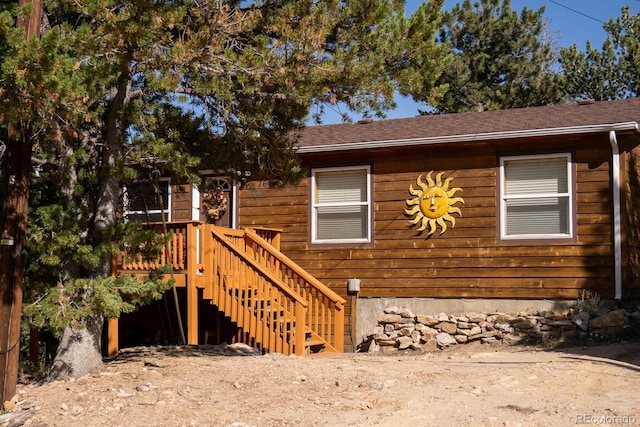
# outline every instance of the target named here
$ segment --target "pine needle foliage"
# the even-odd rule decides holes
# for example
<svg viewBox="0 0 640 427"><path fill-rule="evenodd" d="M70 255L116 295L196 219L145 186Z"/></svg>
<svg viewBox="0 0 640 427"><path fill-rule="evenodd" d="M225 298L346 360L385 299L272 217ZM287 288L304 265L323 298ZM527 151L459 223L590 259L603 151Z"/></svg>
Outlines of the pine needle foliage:
<svg viewBox="0 0 640 427"><path fill-rule="evenodd" d="M544 105L557 103L565 99L561 85L562 79L554 69L556 57L546 33L543 17L544 7L537 10L524 7L519 13L511 8L511 0L464 0L444 14L442 27L439 33L439 41L449 46L453 60L436 81L436 84L448 89L435 103L421 97L421 93L414 93L414 99L428 104L430 108L424 111L429 114L504 109Z"/></svg>
<svg viewBox="0 0 640 427"><path fill-rule="evenodd" d="M85 327L83 321L97 314L110 318L118 318L121 314L133 312L140 306L161 298L164 291L171 287L173 281L164 281L156 274L151 274L148 279L141 279L130 276L114 276L92 279L75 279L47 288L46 292L37 296L31 303L24 306L23 313L32 326L45 327L56 335L60 336L66 327L79 328Z"/></svg>
<svg viewBox="0 0 640 427"><path fill-rule="evenodd" d="M30 265L27 280L32 303L25 303L25 312L34 324L59 331L66 326L77 326L90 316L117 316L159 296L170 284L161 282L155 274L144 280L110 276L111 257L124 250L152 258L162 244L140 227L123 221L123 188L135 182L153 188L158 175L172 178L172 183L199 184L199 171L206 168L236 178L247 173L279 183L296 181L304 175L294 151L296 136L315 112L318 121L325 109L346 105L345 121L353 116L380 117L393 105L393 94L420 91L428 100L439 96L440 88L433 83L446 64L448 53L435 40L442 2L427 2L410 17L406 17L403 0L44 0L43 36L26 41L15 24L17 15L27 13L11 1L0 4L0 123L7 126L30 122L35 131L29 229Z"/></svg>
<svg viewBox="0 0 640 427"><path fill-rule="evenodd" d="M561 64L566 80L566 90L572 98L593 99L599 101L621 99L632 97L637 97L640 90L640 41L638 37L640 30L640 14L632 15L628 6L623 6L619 17L610 19L603 27L608 35L604 41L600 50L587 41L585 51L580 51L576 45L561 50Z"/></svg>

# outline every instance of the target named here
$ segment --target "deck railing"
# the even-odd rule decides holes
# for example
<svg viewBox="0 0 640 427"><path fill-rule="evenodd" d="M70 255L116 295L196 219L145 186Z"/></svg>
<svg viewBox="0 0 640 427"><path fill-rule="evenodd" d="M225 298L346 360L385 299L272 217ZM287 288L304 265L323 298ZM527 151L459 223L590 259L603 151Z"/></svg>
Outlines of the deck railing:
<svg viewBox="0 0 640 427"><path fill-rule="evenodd" d="M187 250L187 245L188 235L187 230L189 225L199 226L200 222L188 221L183 222L157 223L145 224L145 228L155 232L159 234L163 237L168 236L168 240L162 249L160 256L156 259L146 259L141 255L130 256L127 254L122 254L117 257L118 270L125 272L136 271L146 271L156 269L164 266L170 263L174 271L179 271L186 270L188 261ZM193 240L196 236L191 237Z"/></svg>
<svg viewBox="0 0 640 427"><path fill-rule="evenodd" d="M267 228L261 227L251 227L246 229L254 232L277 250L280 251L280 241L281 231L276 229Z"/></svg>
<svg viewBox="0 0 640 427"><path fill-rule="evenodd" d="M126 262L124 256L118 257L118 270L126 274L157 268L171 262L175 274L187 276L181 283L188 288L189 302L189 318L197 326L197 293L194 287L203 288L202 297L209 300L234 321L253 342L266 351L288 354L303 354L306 346L322 342L328 351L342 352L344 344L344 300L280 252L280 231L267 228L253 228L245 230L228 229L195 221L149 224L151 229L161 234L168 233L169 238L159 259L149 261L139 257L132 262ZM190 331L190 341L197 341L197 331Z"/></svg>

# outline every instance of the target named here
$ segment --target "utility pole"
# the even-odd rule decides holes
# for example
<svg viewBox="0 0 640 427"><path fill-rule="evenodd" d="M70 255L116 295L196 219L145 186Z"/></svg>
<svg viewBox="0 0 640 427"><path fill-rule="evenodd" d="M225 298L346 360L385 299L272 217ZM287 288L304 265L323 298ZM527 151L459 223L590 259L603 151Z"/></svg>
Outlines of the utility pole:
<svg viewBox="0 0 640 427"><path fill-rule="evenodd" d="M26 239L32 148L32 130L29 120L22 123L9 123L9 135L5 152L3 180L5 198L3 202L0 224L1 235L0 240L0 377L2 381L0 389L0 403L10 400L16 393L20 344L20 329L24 276L26 265ZM33 36L39 37L42 17L42 0L19 0L19 6L32 5L31 13L27 16L18 18L17 26L23 28L27 39Z"/></svg>

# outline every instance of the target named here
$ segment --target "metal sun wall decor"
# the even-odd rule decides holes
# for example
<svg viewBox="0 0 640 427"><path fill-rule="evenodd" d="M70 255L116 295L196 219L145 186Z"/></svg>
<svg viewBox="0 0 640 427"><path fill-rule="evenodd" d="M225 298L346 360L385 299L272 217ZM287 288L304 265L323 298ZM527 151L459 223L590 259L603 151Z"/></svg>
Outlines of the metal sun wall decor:
<svg viewBox="0 0 640 427"><path fill-rule="evenodd" d="M423 232L429 226L428 236L432 235L436 230L438 225L442 228L440 235L446 231L447 227L446 221L450 221L452 229L455 225L455 218L450 214L455 213L462 215L459 208L452 205L460 202L464 204L464 200L460 197L453 197L457 191L463 191L459 188L453 188L449 189L449 183L454 179L451 177L447 178L443 183L441 179L444 172L437 173L435 182L431 177L433 170L426 175L426 184L422 180L422 175L419 175L416 182L420 188L415 190L411 184L409 191L415 198L405 200L408 207L404 213L408 215L415 215L414 219L410 220L410 225L418 227L417 231Z"/></svg>

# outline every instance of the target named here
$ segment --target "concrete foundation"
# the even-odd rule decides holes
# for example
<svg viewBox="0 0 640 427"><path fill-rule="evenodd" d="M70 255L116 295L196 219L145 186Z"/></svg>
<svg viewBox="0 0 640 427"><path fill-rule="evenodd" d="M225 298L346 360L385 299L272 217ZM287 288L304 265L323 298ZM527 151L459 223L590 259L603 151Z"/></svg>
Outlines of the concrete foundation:
<svg viewBox="0 0 640 427"><path fill-rule="evenodd" d="M440 313L445 313L449 315L459 315L471 312L499 312L507 314L516 314L520 312L526 312L531 313L539 311L548 311L565 308L571 300L530 300L508 299L446 299L424 298L403 298L393 297L391 298L357 298L355 308L357 314L355 340L356 345L363 342L377 324L377 317L385 308L394 306L407 308L415 314L428 315L436 315Z"/></svg>

